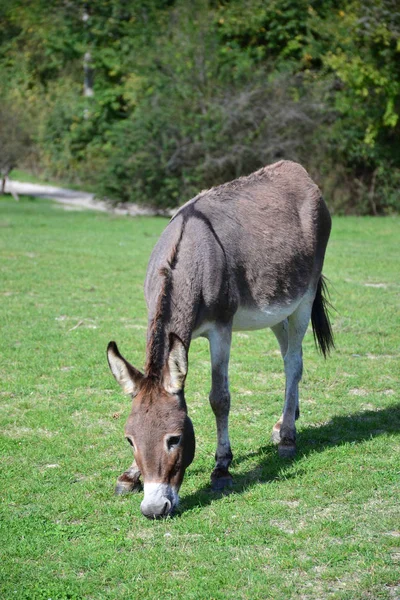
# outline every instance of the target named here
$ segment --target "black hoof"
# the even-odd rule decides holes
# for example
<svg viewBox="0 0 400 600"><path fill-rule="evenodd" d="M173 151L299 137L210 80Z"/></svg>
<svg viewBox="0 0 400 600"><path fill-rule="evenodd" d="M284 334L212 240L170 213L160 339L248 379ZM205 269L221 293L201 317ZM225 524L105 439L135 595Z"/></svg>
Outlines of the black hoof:
<svg viewBox="0 0 400 600"><path fill-rule="evenodd" d="M221 477L212 481L211 484L211 490L215 492L222 491L225 489L231 488L233 485L233 480L231 476L227 477Z"/></svg>
<svg viewBox="0 0 400 600"><path fill-rule="evenodd" d="M296 453L296 448L295 444L279 444L278 447L278 454L280 458L289 459L291 459L295 457Z"/></svg>
<svg viewBox="0 0 400 600"><path fill-rule="evenodd" d="M221 491L227 488L232 487L233 481L232 477L227 469L223 469L216 467L211 475L211 487L212 491Z"/></svg>
<svg viewBox="0 0 400 600"><path fill-rule="evenodd" d="M211 482L211 487L212 491L216 492L223 491L223 490L231 488L233 486L233 482L232 477L221 477Z"/></svg>

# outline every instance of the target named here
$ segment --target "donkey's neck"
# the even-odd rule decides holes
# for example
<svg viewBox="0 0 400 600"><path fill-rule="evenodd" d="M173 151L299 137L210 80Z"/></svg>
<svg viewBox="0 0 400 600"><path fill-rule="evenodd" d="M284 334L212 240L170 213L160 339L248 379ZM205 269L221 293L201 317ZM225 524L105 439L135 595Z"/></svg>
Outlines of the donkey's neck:
<svg viewBox="0 0 400 600"><path fill-rule="evenodd" d="M173 333L179 336L187 350L189 347L197 311L191 298L187 298L174 289L173 280L173 270L169 268L164 268L159 271L162 279L160 288L149 305L145 374L154 378L161 379L163 370L167 360L170 348L169 334Z"/></svg>

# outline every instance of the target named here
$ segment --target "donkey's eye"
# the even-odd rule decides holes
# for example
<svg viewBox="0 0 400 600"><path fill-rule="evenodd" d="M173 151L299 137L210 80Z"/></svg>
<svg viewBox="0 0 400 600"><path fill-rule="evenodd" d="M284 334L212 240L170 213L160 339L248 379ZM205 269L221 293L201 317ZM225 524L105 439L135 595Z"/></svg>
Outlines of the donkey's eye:
<svg viewBox="0 0 400 600"><path fill-rule="evenodd" d="M176 435L178 436L172 435L174 436L170 436L167 440L167 446L168 450L171 450L175 448L180 444L182 436L180 435Z"/></svg>
<svg viewBox="0 0 400 600"><path fill-rule="evenodd" d="M124 438L127 440L130 445L134 448L134 445L132 439L129 437Z"/></svg>

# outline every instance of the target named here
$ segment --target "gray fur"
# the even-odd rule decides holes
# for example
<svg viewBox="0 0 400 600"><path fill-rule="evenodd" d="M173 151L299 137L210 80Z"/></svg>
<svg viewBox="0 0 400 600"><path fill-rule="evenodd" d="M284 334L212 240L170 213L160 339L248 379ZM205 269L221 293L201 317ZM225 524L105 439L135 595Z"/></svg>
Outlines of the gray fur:
<svg viewBox="0 0 400 600"><path fill-rule="evenodd" d="M145 293L151 324L163 281L160 270L172 262L172 287L169 305L180 310L172 310L165 324L167 329L176 332L188 347L194 330L200 329L204 321L229 323L239 307L260 308L277 305L288 305L292 301L305 295L309 288L317 288L331 225L329 213L318 189L301 165L285 160L257 171L251 175L201 193L181 208L164 231L154 249L149 262L145 285Z"/></svg>
<svg viewBox="0 0 400 600"><path fill-rule="evenodd" d="M187 410L183 398L183 384L186 371L178 366L185 363L182 351L174 358L173 335L188 350L192 338L200 335L209 338L212 361L212 385L210 401L217 422L217 442L216 465L212 475L213 488L219 489L230 483L231 477L228 470L232 457L228 432L230 399L228 369L231 334L234 329L272 327L279 343L285 367L286 387L283 413L272 433L282 456L291 456L295 449L295 420L299 414L298 387L302 372L302 341L313 311L313 323L317 329L316 338L325 354L333 342L323 297L322 268L331 226L330 215L317 186L301 166L290 161L281 161L245 177L201 193L182 207L164 230L151 255L145 282L145 294L148 310L148 330L147 359L142 392L134 404L129 423L134 436L140 407L145 406L149 425L148 442L143 441L143 451L161 452L161 440L157 447L158 394L170 406L168 416L173 418L173 411ZM180 401L171 404L168 394L173 393L172 379L181 380ZM172 500L160 495L160 517L168 513ZM193 458L194 436L189 454ZM136 471L131 483L137 483Z"/></svg>

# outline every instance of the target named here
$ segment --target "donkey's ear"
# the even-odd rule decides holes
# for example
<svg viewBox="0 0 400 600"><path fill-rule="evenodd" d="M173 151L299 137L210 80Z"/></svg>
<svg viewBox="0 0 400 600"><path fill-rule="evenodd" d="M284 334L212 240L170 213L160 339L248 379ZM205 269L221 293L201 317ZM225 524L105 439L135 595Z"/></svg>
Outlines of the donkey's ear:
<svg viewBox="0 0 400 600"><path fill-rule="evenodd" d="M188 360L187 351L181 339L175 333L170 333L169 340L169 353L166 368L164 372L163 384L166 391L172 394L175 394L183 390L184 384L186 378L188 366Z"/></svg>
<svg viewBox="0 0 400 600"><path fill-rule="evenodd" d="M143 378L142 373L136 369L127 361L121 355L115 342L111 341L108 345L107 350L107 355L108 361L111 371L125 393L131 395L136 395L138 391L140 383Z"/></svg>

